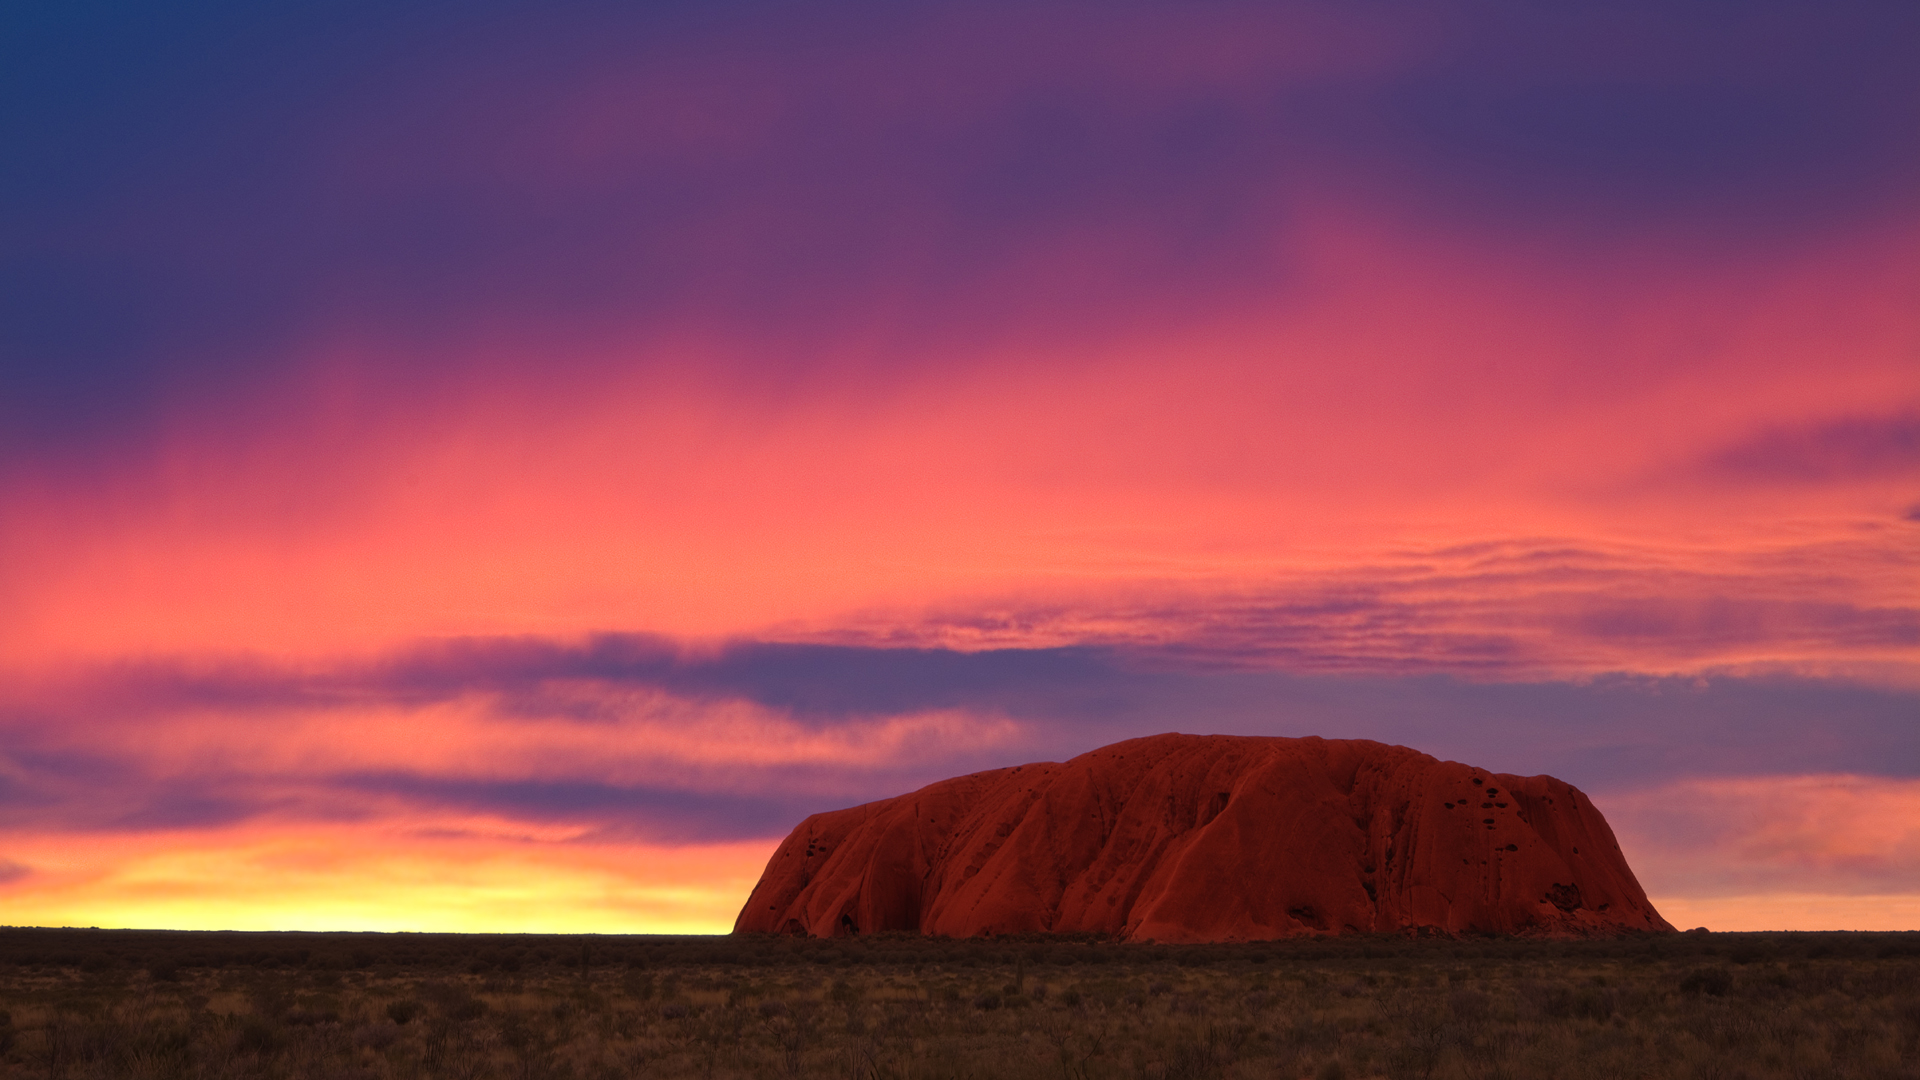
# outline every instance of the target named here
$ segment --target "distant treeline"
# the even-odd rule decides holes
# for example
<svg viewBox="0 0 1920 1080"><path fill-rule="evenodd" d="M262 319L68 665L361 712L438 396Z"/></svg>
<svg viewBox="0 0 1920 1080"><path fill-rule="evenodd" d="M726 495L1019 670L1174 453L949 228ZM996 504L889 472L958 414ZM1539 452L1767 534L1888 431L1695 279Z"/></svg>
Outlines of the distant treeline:
<svg viewBox="0 0 1920 1080"><path fill-rule="evenodd" d="M213 932L0 927L0 966L33 969L75 969L92 973L144 971L163 980L196 970L237 969L549 974L566 970L820 966L981 967L1172 964L1181 967L1221 968L1254 965L1420 962L1719 959L1738 964L1817 959L1895 959L1920 957L1920 932L1683 933L1567 941L1508 938L1403 938L1376 936L1204 945L1121 944L1090 936L1034 936L958 939L892 934L826 939L755 936L672 936L386 933Z"/></svg>

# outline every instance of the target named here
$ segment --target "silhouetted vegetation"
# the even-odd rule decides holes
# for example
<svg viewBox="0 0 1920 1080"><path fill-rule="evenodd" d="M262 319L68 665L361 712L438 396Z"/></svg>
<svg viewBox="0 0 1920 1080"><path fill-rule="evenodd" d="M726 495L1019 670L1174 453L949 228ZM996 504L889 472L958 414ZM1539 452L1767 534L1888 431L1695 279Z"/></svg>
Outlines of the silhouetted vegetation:
<svg viewBox="0 0 1920 1080"><path fill-rule="evenodd" d="M1823 1080L1920 1078L1920 934L1682 934L1581 942L1363 938L1214 946L1123 945L1078 937L954 941L895 935L838 940L500 935L215 933L0 929L0 1075L26 1077L602 1078L606 1077L1093 1078L1642 1078Z"/></svg>

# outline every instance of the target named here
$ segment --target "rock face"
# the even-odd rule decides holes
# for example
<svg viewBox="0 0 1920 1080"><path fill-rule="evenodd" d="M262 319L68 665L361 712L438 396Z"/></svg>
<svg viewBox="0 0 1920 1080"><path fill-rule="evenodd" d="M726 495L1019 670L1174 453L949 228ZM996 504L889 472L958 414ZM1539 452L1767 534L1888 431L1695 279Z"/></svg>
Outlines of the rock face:
<svg viewBox="0 0 1920 1080"><path fill-rule="evenodd" d="M1650 905L1600 813L1580 791L1552 777L1495 774L1372 741L1164 734L1115 744L1060 763L1039 763L957 777L906 795L806 818L775 853L737 920L735 931L829 936L907 930L958 937L1033 932L1100 932L1123 939L1173 942L1257 940L1324 934L1441 932L1582 936L1673 930Z"/></svg>

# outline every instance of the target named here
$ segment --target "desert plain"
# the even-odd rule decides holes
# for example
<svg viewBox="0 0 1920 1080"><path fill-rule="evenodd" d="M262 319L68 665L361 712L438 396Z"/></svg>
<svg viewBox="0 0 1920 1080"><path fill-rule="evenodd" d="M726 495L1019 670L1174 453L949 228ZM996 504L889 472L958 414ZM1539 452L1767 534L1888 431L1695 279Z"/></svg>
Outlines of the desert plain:
<svg viewBox="0 0 1920 1080"><path fill-rule="evenodd" d="M951 939L900 934L840 938L241 933L0 929L0 1075L22 1078L501 1078L1059 1078L1212 1078L1489 1078L1684 1078L1688 1080L1893 1080L1920 1077L1920 933L1645 934L1598 940L1354 937L1211 945L1126 944L1088 936Z"/></svg>

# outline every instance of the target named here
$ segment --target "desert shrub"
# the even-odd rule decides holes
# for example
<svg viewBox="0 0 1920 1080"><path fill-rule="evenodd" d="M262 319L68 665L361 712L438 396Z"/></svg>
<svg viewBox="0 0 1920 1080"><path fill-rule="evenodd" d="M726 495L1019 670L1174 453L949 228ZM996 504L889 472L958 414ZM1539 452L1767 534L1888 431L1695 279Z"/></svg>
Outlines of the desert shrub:
<svg viewBox="0 0 1920 1080"><path fill-rule="evenodd" d="M255 1015L271 1018L279 1018L292 1007L293 999L291 988L288 984L277 980L254 981L248 992L252 1011Z"/></svg>
<svg viewBox="0 0 1920 1080"><path fill-rule="evenodd" d="M1469 1024L1482 1022L1488 1017L1491 1005L1488 995L1476 989L1468 988L1456 988L1448 994L1447 1005L1456 1021Z"/></svg>
<svg viewBox="0 0 1920 1080"><path fill-rule="evenodd" d="M234 1037L234 1048L238 1053L262 1056L271 1055L280 1048L284 1040L281 1030L269 1020L263 1017L247 1017L241 1024Z"/></svg>
<svg viewBox="0 0 1920 1080"><path fill-rule="evenodd" d="M290 1008L282 1018L283 1022L290 1026L310 1027L322 1024L337 1023L339 1019L337 1011L324 1007L303 1007Z"/></svg>
<svg viewBox="0 0 1920 1080"><path fill-rule="evenodd" d="M1573 1001L1572 1014L1580 1018L1598 1022L1610 1019L1618 1009L1618 996L1611 988L1599 987L1586 987L1577 992Z"/></svg>
<svg viewBox="0 0 1920 1080"><path fill-rule="evenodd" d="M1731 973L1724 968L1712 967L1695 969L1681 979L1678 985L1679 990L1684 994L1706 995L1720 997L1729 993L1732 987Z"/></svg>
<svg viewBox="0 0 1920 1080"><path fill-rule="evenodd" d="M489 1007L485 1001L473 995L467 987L458 983L442 983L427 988L426 992L440 1016L449 1021L462 1023L474 1021L485 1015Z"/></svg>
<svg viewBox="0 0 1920 1080"><path fill-rule="evenodd" d="M423 1009L421 1003L412 999L402 999L387 1003L384 1014L396 1025L404 1026L419 1016Z"/></svg>

